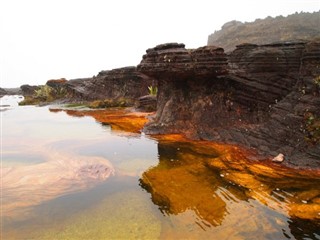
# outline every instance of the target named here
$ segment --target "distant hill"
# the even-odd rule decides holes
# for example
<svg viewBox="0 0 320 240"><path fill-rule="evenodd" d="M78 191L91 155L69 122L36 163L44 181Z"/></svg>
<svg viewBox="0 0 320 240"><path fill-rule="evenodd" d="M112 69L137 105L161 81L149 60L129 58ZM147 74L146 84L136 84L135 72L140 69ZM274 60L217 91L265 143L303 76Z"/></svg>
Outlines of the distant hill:
<svg viewBox="0 0 320 240"><path fill-rule="evenodd" d="M302 40L320 37L320 11L312 13L306 13L302 12L293 14L286 17L280 16L274 18L270 17L263 19L257 19L253 22L248 22L244 23L237 21L231 21L223 25L221 29L208 36L208 45L220 46L224 48L226 52L231 51L239 44L244 43L265 44L280 41Z"/></svg>

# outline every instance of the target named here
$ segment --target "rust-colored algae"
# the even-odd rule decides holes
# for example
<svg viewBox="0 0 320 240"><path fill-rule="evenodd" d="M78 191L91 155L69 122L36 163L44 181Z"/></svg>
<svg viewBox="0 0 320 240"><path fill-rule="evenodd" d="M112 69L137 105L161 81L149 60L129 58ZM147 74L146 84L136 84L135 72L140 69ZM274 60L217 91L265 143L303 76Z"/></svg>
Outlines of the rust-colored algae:
<svg viewBox="0 0 320 240"><path fill-rule="evenodd" d="M200 218L214 226L220 225L228 212L228 203L219 194L221 186L225 186L228 190L227 198L242 200L254 199L262 204L292 217L311 220L320 219L320 192L319 188L320 180L318 171L290 169L280 165L272 163L267 159L263 161L254 161L254 152L242 149L236 146L215 143L204 141L194 141L188 140L179 135L160 135L155 137L159 142L159 165L145 172L141 179L141 185L151 193L153 201L167 214L178 214L192 209Z"/></svg>
<svg viewBox="0 0 320 240"><path fill-rule="evenodd" d="M69 115L75 117L79 117L90 116L100 123L110 125L112 130L117 131L122 131L132 133L139 133L148 120L147 118L151 113L136 112L130 111L130 108L110 108L112 109L96 110L63 110Z"/></svg>
<svg viewBox="0 0 320 240"><path fill-rule="evenodd" d="M320 219L320 191L318 187L320 183L319 170L303 170L288 168L280 164L273 163L268 159L262 159L253 151L236 146L206 141L196 141L190 140L178 134L167 135L152 135L159 143L159 165L144 172L140 181L142 186L152 194L152 199L160 208L164 212L175 215L192 210L203 220L214 226L220 225L228 212L226 202L218 193L221 186L227 186L229 197L242 200L254 199L266 206L270 206L287 215L303 219ZM65 110L68 115L81 117L86 116L93 116L98 122L109 124L113 130L118 130L135 133L139 132L147 121L148 114L131 112L127 109L109 109L105 110L83 111Z"/></svg>

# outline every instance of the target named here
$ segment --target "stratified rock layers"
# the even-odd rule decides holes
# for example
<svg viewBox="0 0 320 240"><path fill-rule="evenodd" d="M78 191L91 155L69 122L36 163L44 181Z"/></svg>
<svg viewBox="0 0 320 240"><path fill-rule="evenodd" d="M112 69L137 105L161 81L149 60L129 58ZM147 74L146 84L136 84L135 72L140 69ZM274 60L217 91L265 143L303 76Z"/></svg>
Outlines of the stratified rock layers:
<svg viewBox="0 0 320 240"><path fill-rule="evenodd" d="M320 61L319 42L285 42L265 45L244 44L239 46L230 55L226 55L222 48L209 46L191 50L185 49L183 44L164 44L148 50L137 70L158 80L158 102L156 115L145 128L146 133L183 133L190 137L239 144L257 149L264 154L275 156L281 153L285 155L285 163L305 167L316 167L320 165L320 147L318 142L310 141L310 133L305 129L308 122L307 116L318 118L320 106L319 87L314 80L320 73Z"/></svg>
<svg viewBox="0 0 320 240"><path fill-rule="evenodd" d="M148 94L148 86L152 86L154 80L147 76L139 72L137 72L136 67L125 67L106 71L101 71L98 75L91 78L76 79L70 80L66 83L66 87L72 98L84 100L89 100L106 99L108 98L113 99L122 98L137 99L140 97Z"/></svg>

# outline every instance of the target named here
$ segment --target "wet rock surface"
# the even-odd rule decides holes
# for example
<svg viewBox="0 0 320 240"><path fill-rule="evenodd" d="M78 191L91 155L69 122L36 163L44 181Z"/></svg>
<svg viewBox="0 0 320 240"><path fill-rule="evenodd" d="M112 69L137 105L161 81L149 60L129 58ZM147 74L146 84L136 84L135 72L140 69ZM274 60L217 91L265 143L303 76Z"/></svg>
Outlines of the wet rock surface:
<svg viewBox="0 0 320 240"><path fill-rule="evenodd" d="M238 144L258 150L272 159L282 152L286 159L283 164L302 167L320 167L320 146L318 141L314 141L318 133L315 126L314 131L307 130L308 116L312 115L315 120L320 109L319 86L314 79L320 75L320 61L319 42L305 42L280 42L266 45L242 44L227 56L221 48L213 47L205 47L192 50L185 49L183 44L164 44L148 50L142 61L138 66L138 70L158 80L158 102L156 115L146 126L144 131L151 134L182 133L191 138L211 140Z"/></svg>

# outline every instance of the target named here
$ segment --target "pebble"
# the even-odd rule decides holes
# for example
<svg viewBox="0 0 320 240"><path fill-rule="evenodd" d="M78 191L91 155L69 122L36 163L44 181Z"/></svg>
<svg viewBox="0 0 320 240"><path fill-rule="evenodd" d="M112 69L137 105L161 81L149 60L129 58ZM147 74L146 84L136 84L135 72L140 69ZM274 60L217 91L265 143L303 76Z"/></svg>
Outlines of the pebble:
<svg viewBox="0 0 320 240"><path fill-rule="evenodd" d="M284 155L281 153L280 152L277 156L272 159L273 162L283 162L284 160Z"/></svg>

